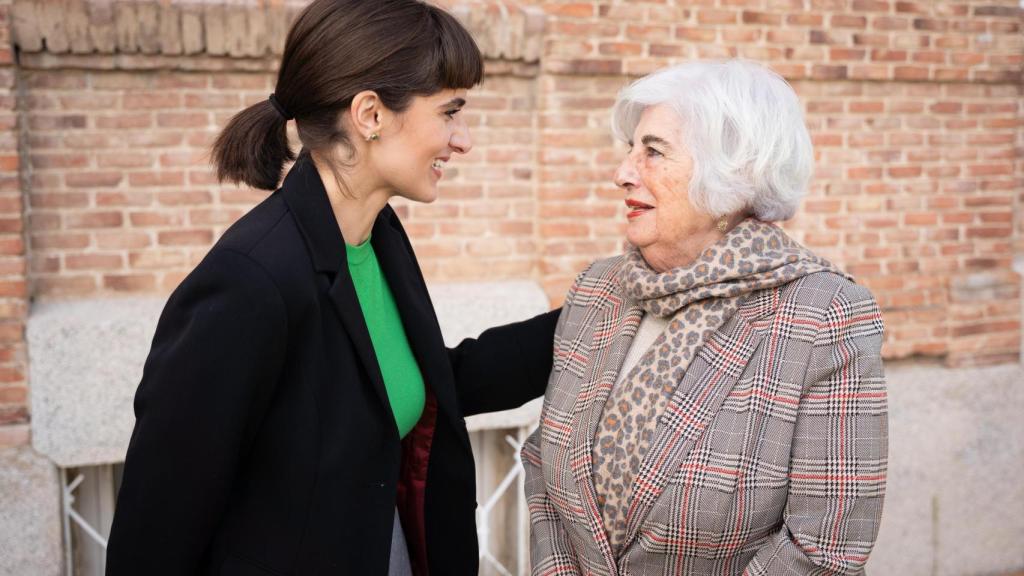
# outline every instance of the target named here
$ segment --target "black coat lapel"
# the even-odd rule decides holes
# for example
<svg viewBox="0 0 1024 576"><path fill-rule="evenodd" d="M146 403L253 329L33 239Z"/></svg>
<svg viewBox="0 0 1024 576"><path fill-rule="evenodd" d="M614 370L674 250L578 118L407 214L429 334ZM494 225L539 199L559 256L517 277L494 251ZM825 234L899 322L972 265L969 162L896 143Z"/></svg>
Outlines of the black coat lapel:
<svg viewBox="0 0 1024 576"><path fill-rule="evenodd" d="M390 412L390 405L380 369L347 264L344 242L331 208L326 191L311 159L303 152L281 186L286 202L294 214L311 256L316 271L333 280L329 288L329 297L353 345L377 395ZM440 408L458 430L462 430L461 414L455 393L454 378L436 317L421 273L401 224L390 206L385 206L374 223L371 239L377 258L397 305L409 343L425 381L433 392ZM459 433L465 444L469 447L468 435Z"/></svg>
<svg viewBox="0 0 1024 576"><path fill-rule="evenodd" d="M434 393L441 411L445 413L455 426L455 430L461 430L460 411L454 389L454 377L436 316L424 281L405 233L391 206L385 206L375 224L371 240L379 263L396 302L408 340L425 381ZM468 438L463 434L458 435L468 443Z"/></svg>
<svg viewBox="0 0 1024 576"><path fill-rule="evenodd" d="M348 267L344 240L333 214L326 191L311 159L303 152L286 178L282 188L285 200L293 214L306 243L315 269L327 279L333 277L328 295L354 347L375 392L390 414L391 408L387 393L369 333Z"/></svg>
<svg viewBox="0 0 1024 576"><path fill-rule="evenodd" d="M389 413L392 413L389 400L379 365L350 273L347 266L347 261L343 261L343 265L339 270L329 290L329 296L354 346L375 391ZM397 423L395 429L397 436Z"/></svg>

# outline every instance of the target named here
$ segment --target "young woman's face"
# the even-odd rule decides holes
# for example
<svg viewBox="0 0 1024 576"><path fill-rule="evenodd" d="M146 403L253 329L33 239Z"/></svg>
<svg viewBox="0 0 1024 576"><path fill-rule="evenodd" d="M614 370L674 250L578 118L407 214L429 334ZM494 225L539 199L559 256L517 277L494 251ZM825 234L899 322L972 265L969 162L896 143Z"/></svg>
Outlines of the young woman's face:
<svg viewBox="0 0 1024 576"><path fill-rule="evenodd" d="M446 164L454 153L465 154L471 149L472 143L468 127L461 111L466 102L466 89L441 90L429 96L414 96L410 105L405 111L392 117L379 131L380 139L371 143L373 160L378 174L399 196L415 201L428 203L436 200L438 182L442 179Z"/></svg>

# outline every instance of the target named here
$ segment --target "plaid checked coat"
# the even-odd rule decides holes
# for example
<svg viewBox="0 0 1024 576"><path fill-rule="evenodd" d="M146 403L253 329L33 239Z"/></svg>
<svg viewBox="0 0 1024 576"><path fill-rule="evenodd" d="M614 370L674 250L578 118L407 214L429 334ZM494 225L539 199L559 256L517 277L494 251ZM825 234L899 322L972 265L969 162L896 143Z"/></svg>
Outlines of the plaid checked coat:
<svg viewBox="0 0 1024 576"><path fill-rule="evenodd" d="M834 272L814 273L778 287L750 293L738 310L698 351L658 423L654 439L635 476L625 544L617 558L611 551L592 482L594 435L606 400L642 316L641 307L627 299L618 278L622 256L596 262L579 276L568 294L556 329L554 366L547 388L540 426L528 439L522 451L531 524L532 574L554 575L860 574L878 533L887 467L887 402L880 352L883 326L878 307L868 291Z"/></svg>

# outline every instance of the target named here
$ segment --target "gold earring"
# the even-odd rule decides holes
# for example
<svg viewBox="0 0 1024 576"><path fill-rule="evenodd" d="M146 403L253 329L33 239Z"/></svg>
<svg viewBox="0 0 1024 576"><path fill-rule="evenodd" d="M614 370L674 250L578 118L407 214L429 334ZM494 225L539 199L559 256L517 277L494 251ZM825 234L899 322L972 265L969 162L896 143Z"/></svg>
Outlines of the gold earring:
<svg viewBox="0 0 1024 576"><path fill-rule="evenodd" d="M370 135L366 137L366 141L368 142L372 141L376 141L380 139L380 137L378 133L375 132L370 134Z"/></svg>
<svg viewBox="0 0 1024 576"><path fill-rule="evenodd" d="M724 217L718 221L716 225L717 228L720 232L725 233L728 227L729 222L727 218Z"/></svg>

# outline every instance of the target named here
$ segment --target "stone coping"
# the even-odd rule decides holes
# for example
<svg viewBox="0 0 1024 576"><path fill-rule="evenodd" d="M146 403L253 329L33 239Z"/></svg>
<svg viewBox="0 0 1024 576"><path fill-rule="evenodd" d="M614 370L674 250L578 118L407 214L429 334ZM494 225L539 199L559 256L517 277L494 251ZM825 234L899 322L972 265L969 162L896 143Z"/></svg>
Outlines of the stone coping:
<svg viewBox="0 0 1024 576"><path fill-rule="evenodd" d="M33 447L60 466L69 467L119 462L123 459L134 422L133 399L164 299L159 297L135 297L42 302L34 304L28 320L27 337L30 359L30 385ZM429 287L446 343L453 346L463 338L477 335L488 327L528 318L549 309L548 299L539 285L530 281L437 284ZM518 410L469 418L468 425L473 430L526 426L537 420L539 401Z"/></svg>
<svg viewBox="0 0 1024 576"><path fill-rule="evenodd" d="M85 0L14 0L12 12L13 42L17 47L25 64L47 67L59 65L62 60L53 56L67 56L74 65L97 65L101 68L113 67L152 66L155 61L167 67L174 67L173 59L203 57L268 60L276 62L282 53L287 32L303 7L292 3L226 4L222 2L170 3L156 0L137 2L104 2ZM486 59L536 64L541 58L546 16L541 9L506 1L469 0L455 3L450 10L472 33ZM150 56L158 59L135 58ZM103 60L103 56L116 58Z"/></svg>

